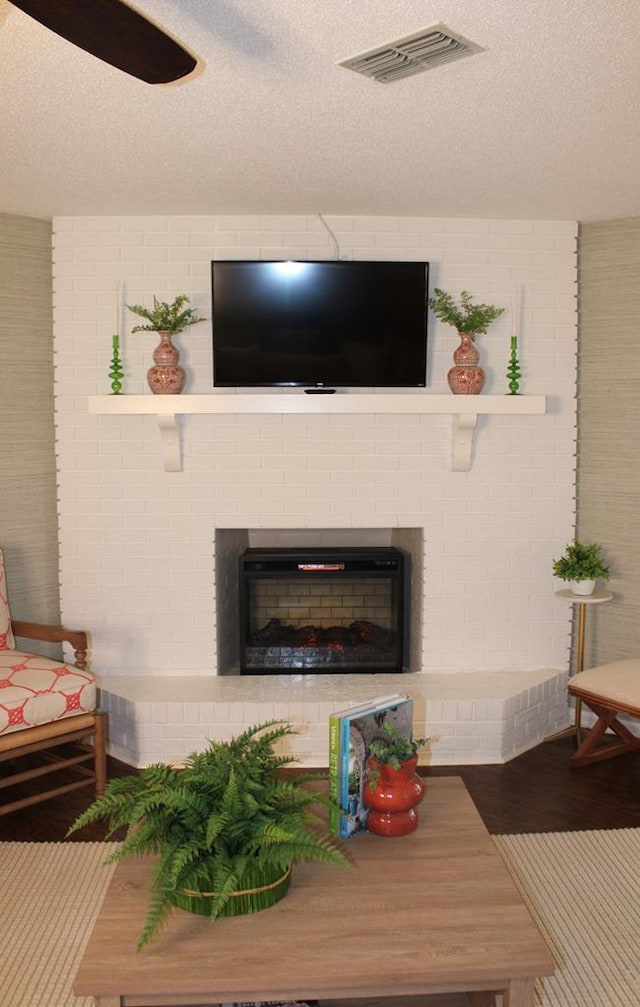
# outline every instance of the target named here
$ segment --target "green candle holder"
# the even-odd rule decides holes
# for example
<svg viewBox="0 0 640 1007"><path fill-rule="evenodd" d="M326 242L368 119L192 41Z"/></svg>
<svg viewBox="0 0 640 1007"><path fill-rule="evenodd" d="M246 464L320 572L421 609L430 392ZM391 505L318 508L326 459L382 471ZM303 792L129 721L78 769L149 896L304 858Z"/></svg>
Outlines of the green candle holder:
<svg viewBox="0 0 640 1007"><path fill-rule="evenodd" d="M112 394L119 395L122 388L122 381L124 374L119 349L119 336L114 334L112 338L112 349L113 349L109 374L111 381Z"/></svg>
<svg viewBox="0 0 640 1007"><path fill-rule="evenodd" d="M517 336L511 336L511 349L509 362L506 373L508 381L509 395L519 395L519 383L521 376L521 372L517 355Z"/></svg>

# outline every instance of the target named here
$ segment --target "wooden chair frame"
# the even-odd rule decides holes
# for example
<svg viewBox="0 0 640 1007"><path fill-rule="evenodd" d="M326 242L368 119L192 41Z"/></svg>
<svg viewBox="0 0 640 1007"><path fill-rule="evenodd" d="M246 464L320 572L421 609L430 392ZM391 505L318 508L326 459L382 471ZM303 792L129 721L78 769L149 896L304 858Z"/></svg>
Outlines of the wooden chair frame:
<svg viewBox="0 0 640 1007"><path fill-rule="evenodd" d="M600 696L593 695L579 688L579 676L576 676L577 681L569 684L569 692L584 703L598 718L584 738L570 760L570 766L578 767L615 757L622 754L640 749L640 737L632 733L618 718L620 714L626 714L635 718L640 718L640 707L614 702ZM604 741L604 736L609 729L617 736L618 741Z"/></svg>
<svg viewBox="0 0 640 1007"><path fill-rule="evenodd" d="M0 779L0 789L45 776L71 766L80 778L63 785L54 785L22 798L0 805L0 816L13 812L70 791L93 785L97 795L102 793L106 784L106 722L104 714L93 712L77 715L0 736L0 763L11 762L36 752L42 753L42 763L24 770L17 769ZM15 637L54 643L68 642L74 648L74 665L83 671L87 666L88 635L83 631L69 630L65 627L12 620L12 629ZM73 744L73 750L66 753L55 751L59 746Z"/></svg>

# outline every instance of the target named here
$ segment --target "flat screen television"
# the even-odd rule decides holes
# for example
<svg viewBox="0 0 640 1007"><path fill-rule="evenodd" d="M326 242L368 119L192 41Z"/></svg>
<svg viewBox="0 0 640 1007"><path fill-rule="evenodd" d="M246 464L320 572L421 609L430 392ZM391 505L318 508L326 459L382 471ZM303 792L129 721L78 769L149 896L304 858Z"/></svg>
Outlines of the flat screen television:
<svg viewBox="0 0 640 1007"><path fill-rule="evenodd" d="M212 261L212 307L214 386L302 386L312 388L361 387L424 387L426 382L428 263L388 261L233 261Z"/></svg>

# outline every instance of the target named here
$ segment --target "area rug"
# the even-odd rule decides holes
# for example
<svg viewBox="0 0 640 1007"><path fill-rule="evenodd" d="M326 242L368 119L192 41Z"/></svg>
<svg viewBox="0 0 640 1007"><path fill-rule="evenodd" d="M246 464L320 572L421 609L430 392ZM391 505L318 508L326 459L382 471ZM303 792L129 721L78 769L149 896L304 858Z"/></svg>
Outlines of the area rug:
<svg viewBox="0 0 640 1007"><path fill-rule="evenodd" d="M536 981L536 1007L637 1007L640 1003L640 829L499 836L493 838L548 942L556 963L556 974ZM72 995L73 980L114 869L103 863L116 844L86 843L5 843L0 843L0 1007L94 1007L93 998Z"/></svg>
<svg viewBox="0 0 640 1007"><path fill-rule="evenodd" d="M32 843L0 842L0 1007L94 1007L94 997L75 997L72 992L74 978L115 867L104 865L105 860L118 846L113 843Z"/></svg>
<svg viewBox="0 0 640 1007"><path fill-rule="evenodd" d="M493 837L549 945L556 963L556 974L536 980L536 1007L638 1007L640 1003L640 829L514 835Z"/></svg>

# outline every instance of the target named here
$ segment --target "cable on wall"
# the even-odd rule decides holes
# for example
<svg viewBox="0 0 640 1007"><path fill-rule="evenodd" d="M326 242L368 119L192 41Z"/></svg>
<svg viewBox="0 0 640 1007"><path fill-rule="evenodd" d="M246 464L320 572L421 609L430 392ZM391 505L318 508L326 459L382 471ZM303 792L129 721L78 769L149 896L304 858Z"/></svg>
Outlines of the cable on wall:
<svg viewBox="0 0 640 1007"><path fill-rule="evenodd" d="M334 233L325 220L322 214L318 214L318 218L328 233L333 243L335 250L335 258L336 260L340 259L340 251L339 244L336 237Z"/></svg>

